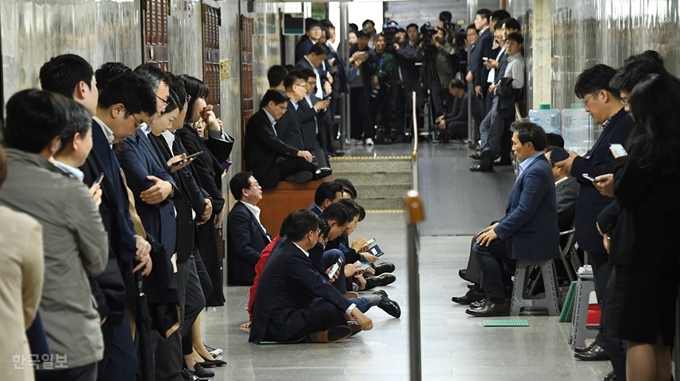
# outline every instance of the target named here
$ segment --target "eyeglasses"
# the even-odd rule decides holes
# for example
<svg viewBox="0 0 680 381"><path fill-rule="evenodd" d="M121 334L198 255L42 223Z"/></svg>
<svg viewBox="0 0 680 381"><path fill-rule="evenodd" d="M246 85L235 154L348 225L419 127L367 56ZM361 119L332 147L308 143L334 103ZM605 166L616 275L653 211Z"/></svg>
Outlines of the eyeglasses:
<svg viewBox="0 0 680 381"><path fill-rule="evenodd" d="M601 90L599 90L595 92L590 94L587 94L583 97L582 102L583 106L586 107L588 106L589 102L595 98L599 92ZM590 96L589 98L585 98L588 96Z"/></svg>
<svg viewBox="0 0 680 381"><path fill-rule="evenodd" d="M279 105L275 105L280 108L283 113L285 113L287 110L287 105L283 106L285 105L277 104Z"/></svg>
<svg viewBox="0 0 680 381"><path fill-rule="evenodd" d="M623 106L627 106L629 104L628 102L628 98L621 98L620 101Z"/></svg>
<svg viewBox="0 0 680 381"><path fill-rule="evenodd" d="M316 86L317 82L315 81L307 81L307 84L309 84L313 86Z"/></svg>
<svg viewBox="0 0 680 381"><path fill-rule="evenodd" d="M142 121L138 120L136 116L134 114L130 114L134 120L135 122L135 127L137 128L141 125Z"/></svg>
<svg viewBox="0 0 680 381"><path fill-rule="evenodd" d="M157 95L156 94L157 99L161 100L163 102L164 106L167 106L169 104L169 100L165 99L162 98Z"/></svg>
<svg viewBox="0 0 680 381"><path fill-rule="evenodd" d="M304 86L306 82L301 82L303 83L299 83L293 84L296 86L298 86L304 88Z"/></svg>

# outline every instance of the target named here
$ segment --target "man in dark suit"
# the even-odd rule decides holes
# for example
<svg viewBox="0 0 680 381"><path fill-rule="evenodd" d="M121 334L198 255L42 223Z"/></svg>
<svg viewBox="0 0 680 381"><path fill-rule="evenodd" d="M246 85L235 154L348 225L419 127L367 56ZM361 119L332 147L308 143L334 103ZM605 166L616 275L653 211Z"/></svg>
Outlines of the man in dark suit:
<svg viewBox="0 0 680 381"><path fill-rule="evenodd" d="M418 72L415 58L418 42L418 25L414 24L409 24L406 30L401 29L396 33L393 41L392 52L396 61L394 78L395 82L395 88L394 95L395 99L394 120L394 128L392 134L392 140L396 143L405 141L405 127L408 122L406 119L407 115L407 111L411 111L411 93L417 89L418 85ZM408 32L409 39L406 38Z"/></svg>
<svg viewBox="0 0 680 381"><path fill-rule="evenodd" d="M260 110L253 115L249 120L246 127L244 154L245 158L246 170L251 170L263 189L275 189L280 180L285 180L303 183L312 179L315 169L312 163L312 155L307 151L295 148L281 140L275 126L288 109L288 99L284 93L278 90L267 90L260 104Z"/></svg>
<svg viewBox="0 0 680 381"><path fill-rule="evenodd" d="M486 81L486 77L482 78L483 62L481 58L491 49L494 37L489 27L491 12L489 9L481 9L476 12L474 23L476 28L479 32L479 37L475 46L475 58L478 53L480 55L479 59L470 62L470 70L472 74L472 81L474 85L475 94L479 97L485 97L484 90Z"/></svg>
<svg viewBox="0 0 680 381"><path fill-rule="evenodd" d="M438 127L442 130L446 130L451 139L463 139L467 138L468 132L468 111L469 97L464 83L457 79L453 79L448 86L448 90L453 100L447 107L448 111L437 119ZM478 102L472 102L472 114L474 126L479 126L483 117Z"/></svg>
<svg viewBox="0 0 680 381"><path fill-rule="evenodd" d="M603 126L603 130L593 147L582 157L571 151L569 158L555 164L565 173L576 178L580 185L577 201L575 221L576 237L579 247L586 252L593 268L597 295L603 316L607 314L608 285L614 267L609 264L609 257L603 245L602 237L597 230L596 221L599 214L611 203L612 199L600 194L591 181L584 178L584 174L594 178L601 175L613 173L613 164L614 158L610 150L610 144L624 144L631 132L633 124L631 119L624 109L618 91L611 89L609 83L616 73L615 69L605 65L599 64L581 73L577 79L574 92L584 101L586 111L590 113L595 123ZM585 361L611 360L617 379L625 379L625 351L622 341L605 335L606 330L601 323L594 346L577 350L576 357Z"/></svg>
<svg viewBox="0 0 680 381"><path fill-rule="evenodd" d="M506 288L511 287L510 276L504 275L503 266L515 267L517 259L540 260L554 259L558 256L559 241L554 182L551 166L542 152L546 144L546 136L542 128L530 122L514 122L513 127L513 151L520 162L520 174L516 180L506 208L506 215L497 222L482 230L478 236L473 248L481 269L482 277L482 286L486 294L486 299L479 307L466 310L467 314L481 317L507 315L511 307L506 297Z"/></svg>
<svg viewBox="0 0 680 381"><path fill-rule="evenodd" d="M310 210L297 210L291 214L286 239L272 253L268 263L261 276L253 309L253 319L249 342L259 343L266 340L282 342L296 341L304 338L312 342L337 342L352 335L345 313L355 319L362 330L372 330L372 320L367 317L329 282L328 278L318 273L309 258L308 250L314 247L319 241L319 218Z"/></svg>
<svg viewBox="0 0 680 381"><path fill-rule="evenodd" d="M321 24L319 21L312 18L305 18L305 29L306 33L299 41L295 48L295 58L296 62L302 59L306 55L308 54L314 44L317 43L320 38L322 33Z"/></svg>
<svg viewBox="0 0 680 381"><path fill-rule="evenodd" d="M324 132L323 115L331 102L327 99L324 100L317 98L314 92L314 88L317 84L316 77L311 69L302 69L301 73L306 79L306 88L307 94L302 101L299 102L299 106L297 111L303 134L303 139L304 149L313 153L314 159L313 163L319 167L328 167L328 162L324 151L321 146L320 141L322 141Z"/></svg>
<svg viewBox="0 0 680 381"><path fill-rule="evenodd" d="M256 206L262 198L262 189L257 181L250 172L241 172L233 176L229 184L232 195L238 201L228 215L228 237L227 241L228 247L227 257L228 269L228 283L234 285L252 285L255 275L255 267L262 251L271 240L271 236L267 232L260 220L260 209Z"/></svg>
<svg viewBox="0 0 680 381"><path fill-rule="evenodd" d="M329 72L322 69L322 65L330 53L330 48L324 43L318 42L312 46L309 52L296 62L296 69L300 71L306 69L312 70L314 72L316 79L316 85L313 92L317 98L321 99L332 92L333 77ZM312 94L312 92L308 92L308 94Z"/></svg>
<svg viewBox="0 0 680 381"><path fill-rule="evenodd" d="M130 215L126 187L122 179L118 160L111 145L118 143L127 137L133 135L142 121L150 119L158 113L156 95L150 82L132 73L125 73L110 81L99 97L95 118L92 128L93 149L82 169L85 175L84 182L90 185L99 174L99 169L103 169L105 176L102 182L102 187L104 195L101 208L106 210L102 215L110 215L112 219L110 239L118 256L118 261L126 287L127 302L126 309L135 310L136 297L139 293L133 274L140 265L133 269L135 260L140 260L139 249L149 244L136 234ZM131 371L133 378L137 361L134 344L132 340L128 319L122 316L118 326L108 326L108 321L102 328L105 336L112 337L112 350L103 361L106 366L102 375L104 380L128 378Z"/></svg>

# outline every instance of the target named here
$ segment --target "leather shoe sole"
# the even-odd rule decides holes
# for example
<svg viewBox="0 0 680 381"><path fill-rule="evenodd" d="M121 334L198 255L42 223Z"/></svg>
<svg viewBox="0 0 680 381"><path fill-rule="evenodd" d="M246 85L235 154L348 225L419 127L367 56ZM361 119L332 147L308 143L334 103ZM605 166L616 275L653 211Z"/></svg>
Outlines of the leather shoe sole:
<svg viewBox="0 0 680 381"><path fill-rule="evenodd" d="M352 329L348 326L336 326L327 330L316 332L311 334L307 336L307 341L313 343L332 343L341 341L352 335Z"/></svg>
<svg viewBox="0 0 680 381"><path fill-rule="evenodd" d="M400 318L401 314L401 310L399 305L394 301L390 299L387 294L384 290L380 290L372 293L381 297L381 301L377 306L391 316L396 318Z"/></svg>
<svg viewBox="0 0 680 381"><path fill-rule="evenodd" d="M477 165L472 166L468 169L472 172L493 172L493 167L491 166L484 166L479 164Z"/></svg>

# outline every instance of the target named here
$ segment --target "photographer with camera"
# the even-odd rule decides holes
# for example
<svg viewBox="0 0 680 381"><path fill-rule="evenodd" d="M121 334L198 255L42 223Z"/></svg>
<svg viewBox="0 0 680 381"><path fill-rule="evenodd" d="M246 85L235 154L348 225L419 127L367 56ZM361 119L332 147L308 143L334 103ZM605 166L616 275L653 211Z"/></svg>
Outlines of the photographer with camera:
<svg viewBox="0 0 680 381"><path fill-rule="evenodd" d="M442 91L447 91L448 85L455 76L455 71L451 61L451 55L453 47L445 29L438 27L431 27L429 23L425 23L420 29L421 35L421 39L416 52L416 59L423 62L421 74L423 90L429 90L431 98L433 103L434 115L438 115L443 113L445 108L444 98L448 98Z"/></svg>
<svg viewBox="0 0 680 381"><path fill-rule="evenodd" d="M349 62L350 69L349 74L350 99L351 119L351 137L355 145L363 143L367 146L374 146L373 139L375 132L370 109L370 92L372 79L375 74L378 59L374 51L368 47L368 42L371 34L365 30L361 30L357 32L357 43L351 46Z"/></svg>
<svg viewBox="0 0 680 381"><path fill-rule="evenodd" d="M398 143L406 141L405 130L407 111L411 112L411 92L416 90L418 86L418 73L416 65L416 52L419 35L417 24L408 24L407 30L399 29L393 39L393 43L392 48L394 57L396 60L394 98L395 96L393 142Z"/></svg>
<svg viewBox="0 0 680 381"><path fill-rule="evenodd" d="M373 120L376 126L376 143L391 143L390 131L392 120L392 101L393 97L392 92L392 75L394 71L394 59L393 55L386 51L387 42L385 34L381 33L376 36L375 43L375 52L378 60L375 74L372 80L371 108Z"/></svg>

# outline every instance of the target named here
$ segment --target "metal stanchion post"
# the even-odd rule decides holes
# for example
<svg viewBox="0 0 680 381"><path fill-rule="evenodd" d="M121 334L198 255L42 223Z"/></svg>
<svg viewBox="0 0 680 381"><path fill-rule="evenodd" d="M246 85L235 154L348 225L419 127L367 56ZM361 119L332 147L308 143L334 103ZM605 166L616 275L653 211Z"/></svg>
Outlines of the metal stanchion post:
<svg viewBox="0 0 680 381"><path fill-rule="evenodd" d="M346 68L347 70L346 77L349 78L349 45L346 40L348 35L349 18L348 17L348 7L347 2L339 2L340 14L340 25L338 25L338 35L341 40L339 47L340 56L348 62ZM350 103L350 95L348 92L343 98L339 100L338 105L342 102L341 113L341 122L339 127L341 132L341 137L340 146L341 150L346 150L348 147L347 143L350 136L350 120L351 116Z"/></svg>
<svg viewBox="0 0 680 381"><path fill-rule="evenodd" d="M418 223L424 220L424 213L421 199L417 191L411 189L405 198L406 209L408 214L407 229L408 281L409 309L409 337L410 359L410 381L422 381L422 376L420 318L420 299L418 255L419 247L419 242Z"/></svg>

